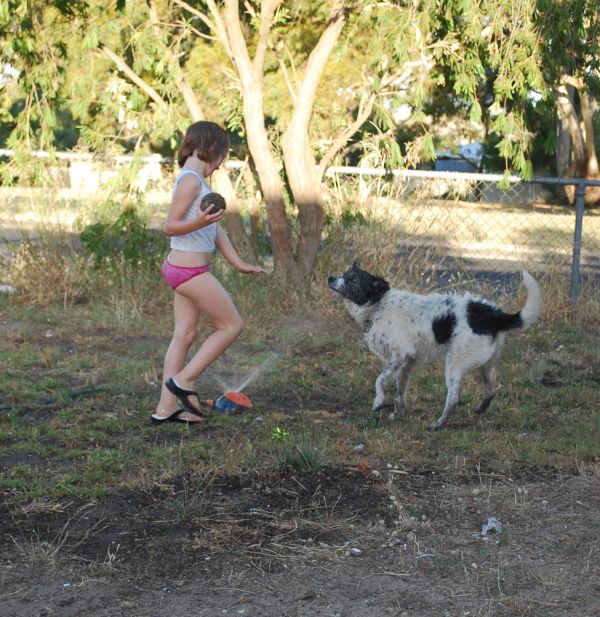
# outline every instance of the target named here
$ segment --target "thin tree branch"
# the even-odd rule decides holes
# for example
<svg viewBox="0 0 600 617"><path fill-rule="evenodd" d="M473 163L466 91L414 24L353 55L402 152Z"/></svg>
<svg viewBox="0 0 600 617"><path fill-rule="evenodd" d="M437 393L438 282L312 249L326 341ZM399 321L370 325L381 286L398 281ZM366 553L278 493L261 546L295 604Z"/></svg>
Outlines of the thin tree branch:
<svg viewBox="0 0 600 617"><path fill-rule="evenodd" d="M188 23L189 24L185 24L185 27L190 29L191 32L197 36L197 37L211 42L219 39L215 36L208 34L202 32L190 24Z"/></svg>
<svg viewBox="0 0 600 617"><path fill-rule="evenodd" d="M294 106L297 100L298 78L293 58L288 48L283 41L279 41L274 48L287 89ZM289 60L290 66L292 72L291 78L285 60L280 53L282 49ZM294 81L292 83L292 77Z"/></svg>
<svg viewBox="0 0 600 617"><path fill-rule="evenodd" d="M209 29L213 31L215 30L215 26L205 14L190 5L182 0L173 0L173 2L183 8L190 13L195 16L199 18Z"/></svg>
<svg viewBox="0 0 600 617"><path fill-rule="evenodd" d="M342 158L355 151L360 149L364 149L365 145L365 140L354 143L341 150L340 154ZM393 132L392 129L384 132L376 134L369 138L369 143L376 144L391 136Z"/></svg>
<svg viewBox="0 0 600 617"><path fill-rule="evenodd" d="M183 0L173 0L173 2L201 20L211 32L214 32L217 38L230 58L233 57L227 34L227 30L224 24L218 8L213 0L208 0L207 5L213 19L213 21L204 13L193 7ZM195 30L197 34L201 34ZM200 35L205 37L207 35Z"/></svg>
<svg viewBox="0 0 600 617"><path fill-rule="evenodd" d="M158 14L154 0L149 0L148 5L149 15L149 19L157 39L160 39L160 35L159 20Z"/></svg>
<svg viewBox="0 0 600 617"><path fill-rule="evenodd" d="M216 25L215 31L228 56L233 60L233 53L229 39L228 29L224 21L221 13L214 0L207 0L207 5Z"/></svg>
<svg viewBox="0 0 600 617"><path fill-rule="evenodd" d="M205 116L201 106L183 71L181 69L177 82L177 86L183 97L191 116L194 121L204 120Z"/></svg>
<svg viewBox="0 0 600 617"><path fill-rule="evenodd" d="M297 99L297 94L295 88L291 82L289 74L285 62L282 58L278 56L278 60L282 74L284 78L288 92L292 101L293 105L296 105Z"/></svg>
<svg viewBox="0 0 600 617"><path fill-rule="evenodd" d="M168 62L175 77L177 87L181 94L193 120L198 121L204 119L204 113L193 90L188 81L176 56L169 47L167 48ZM153 28L157 40L161 40L161 31L160 31L158 14L154 0L149 0L149 12L150 22Z"/></svg>
<svg viewBox="0 0 600 617"><path fill-rule="evenodd" d="M319 163L318 168L319 177L322 178L325 172L337 154L348 142L352 137L363 125L370 116L373 108L376 97L375 93L369 93L368 95L364 94L361 98L357 115L355 121L344 130L335 140Z"/></svg>
<svg viewBox="0 0 600 617"><path fill-rule="evenodd" d="M284 42L284 47L289 60L290 67L293 75L295 86L296 92L300 82L294 59L287 45L286 46Z"/></svg>
<svg viewBox="0 0 600 617"><path fill-rule="evenodd" d="M231 51L231 56L235 65L242 84L242 90L246 91L255 85L259 85L262 90L262 74L258 75L258 79L255 78L247 46L243 34L239 18L239 4L237 0L225 0L225 10L226 30ZM214 2L208 0L209 7Z"/></svg>
<svg viewBox="0 0 600 617"><path fill-rule="evenodd" d="M330 19L317 44L310 54L298 94L298 104L294 109L289 129L294 134L293 141L308 135L308 127L313 110L316 91L327 60L335 45L346 22L347 16L343 0L338 0L332 10Z"/></svg>
<svg viewBox="0 0 600 617"><path fill-rule="evenodd" d="M110 60L116 65L117 69L123 73L155 102L160 105L164 105L165 101L154 88L149 85L131 69L127 63L119 56L105 45L101 43L100 47L100 51Z"/></svg>
<svg viewBox="0 0 600 617"><path fill-rule="evenodd" d="M264 69L264 64L266 51L268 44L268 39L273 23L273 19L276 11L283 0L263 0L261 7L261 16L259 32L259 37L253 63L253 69L255 76L260 73L262 76Z"/></svg>

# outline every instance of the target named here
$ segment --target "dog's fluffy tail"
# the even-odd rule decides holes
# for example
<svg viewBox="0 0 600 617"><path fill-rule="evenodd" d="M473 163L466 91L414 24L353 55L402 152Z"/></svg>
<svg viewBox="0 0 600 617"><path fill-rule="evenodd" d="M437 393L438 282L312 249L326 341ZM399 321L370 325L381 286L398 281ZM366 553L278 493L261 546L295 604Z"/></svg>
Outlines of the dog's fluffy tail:
<svg viewBox="0 0 600 617"><path fill-rule="evenodd" d="M540 287L534 278L526 270L522 271L523 281L527 291L527 296L525 304L519 313L522 323L521 328L525 330L534 324L538 318L542 307L542 297Z"/></svg>

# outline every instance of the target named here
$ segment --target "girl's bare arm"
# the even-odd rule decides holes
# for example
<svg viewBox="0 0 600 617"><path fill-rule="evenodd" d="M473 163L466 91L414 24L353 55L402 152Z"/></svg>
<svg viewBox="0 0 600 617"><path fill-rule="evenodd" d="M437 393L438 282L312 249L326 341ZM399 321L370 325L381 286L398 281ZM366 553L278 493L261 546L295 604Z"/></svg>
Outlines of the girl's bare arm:
<svg viewBox="0 0 600 617"><path fill-rule="evenodd" d="M216 243L217 249L230 264L240 272L250 274L266 274L265 270L262 267L250 264L241 259L227 235L224 229L219 225L217 228Z"/></svg>

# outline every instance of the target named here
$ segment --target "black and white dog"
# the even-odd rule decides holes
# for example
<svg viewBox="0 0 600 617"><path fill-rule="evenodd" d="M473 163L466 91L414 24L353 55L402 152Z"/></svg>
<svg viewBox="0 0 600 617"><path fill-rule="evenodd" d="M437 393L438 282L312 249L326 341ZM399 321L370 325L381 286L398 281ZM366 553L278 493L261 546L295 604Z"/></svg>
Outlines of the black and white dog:
<svg viewBox="0 0 600 617"><path fill-rule="evenodd" d="M350 270L341 276L330 276L327 281L330 288L341 295L348 312L362 327L368 348L381 359L385 366L375 382L375 397L372 408L377 411L385 402L385 383L395 377L396 387L394 410L389 417L392 421L403 410L405 393L410 370L414 367L427 364L445 355L445 377L447 396L443 413L430 427L434 429L442 427L457 404L461 379L469 372L479 368L484 384L484 396L475 411L481 414L488 408L495 394L495 380L496 366L505 336L504 332L513 329L526 329L537 320L542 306L541 291L535 279L527 272L523 270L523 282L527 291L527 298L522 310L515 314L507 314L487 300L468 294L439 294L421 295L398 289L390 289L387 281L362 270L355 263Z"/></svg>

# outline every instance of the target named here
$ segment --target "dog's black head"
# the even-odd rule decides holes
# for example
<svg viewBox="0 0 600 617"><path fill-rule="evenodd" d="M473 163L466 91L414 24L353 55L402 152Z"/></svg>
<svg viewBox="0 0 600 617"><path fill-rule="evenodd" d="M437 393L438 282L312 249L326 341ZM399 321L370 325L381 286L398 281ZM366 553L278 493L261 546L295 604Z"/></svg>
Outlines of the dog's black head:
<svg viewBox="0 0 600 617"><path fill-rule="evenodd" d="M328 284L331 290L338 292L343 297L358 305L371 304L378 302L385 293L389 290L389 286L388 282L367 272L362 270L354 263L351 269L339 277L331 276L328 279Z"/></svg>

